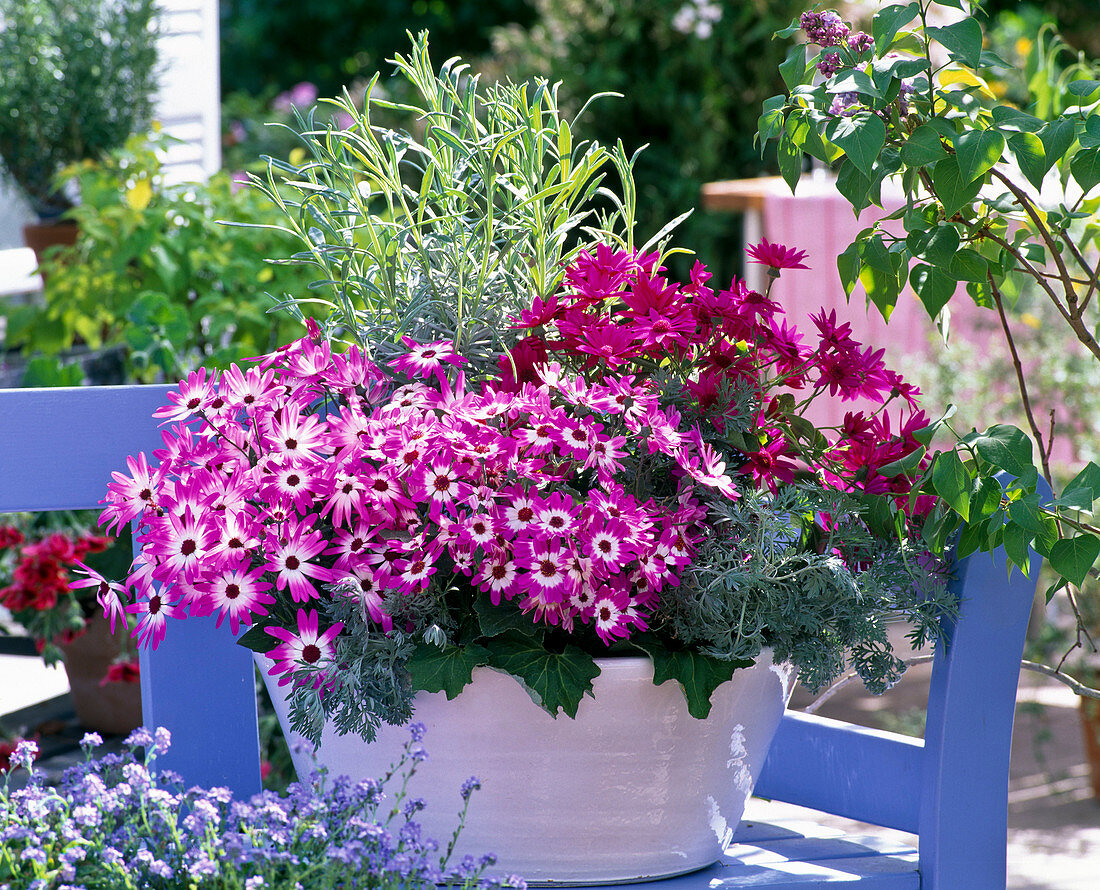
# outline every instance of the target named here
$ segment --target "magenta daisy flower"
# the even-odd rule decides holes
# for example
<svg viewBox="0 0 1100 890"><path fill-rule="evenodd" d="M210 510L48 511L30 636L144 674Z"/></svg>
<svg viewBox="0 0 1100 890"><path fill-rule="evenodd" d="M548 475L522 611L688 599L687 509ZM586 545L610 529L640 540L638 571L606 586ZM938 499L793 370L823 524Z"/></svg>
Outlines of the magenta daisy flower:
<svg viewBox="0 0 1100 890"><path fill-rule="evenodd" d="M306 526L304 522L300 524L289 523L280 537L269 536L267 552L268 559L264 570L276 573L276 588L280 591L288 587L294 602L305 602L320 596L313 581L327 582L333 579L334 574L332 570L312 562L327 547L321 533Z"/></svg>
<svg viewBox="0 0 1100 890"><path fill-rule="evenodd" d="M408 337L402 337L403 344L409 348L409 352L393 359L390 363L393 368L404 372L411 377L428 377L433 376L441 380L445 379L444 364L457 366L465 363L465 359L455 352L453 343L449 341L437 341L421 345Z"/></svg>
<svg viewBox="0 0 1100 890"><path fill-rule="evenodd" d="M765 265L774 270L789 269L809 269L803 262L807 255L805 251L791 248L778 244L772 244L764 237L759 244L748 246L745 251L750 255L750 261Z"/></svg>
<svg viewBox="0 0 1100 890"><path fill-rule="evenodd" d="M569 553L563 549L561 540L547 537L539 537L518 542L515 549L517 563L528 571L522 580L529 592L535 592L547 602L563 602L571 592L572 582L568 571Z"/></svg>
<svg viewBox="0 0 1100 890"><path fill-rule="evenodd" d="M173 616L178 604L166 604L160 592L152 592L150 596L126 607L126 612L140 616L131 636L138 638L138 645L142 648L156 649L165 636L167 618Z"/></svg>
<svg viewBox="0 0 1100 890"><path fill-rule="evenodd" d="M502 552L497 552L489 559L483 562L474 580L475 584L482 590L488 591L493 605L499 605L502 597L510 600L518 590L517 566L512 558Z"/></svg>
<svg viewBox="0 0 1100 890"><path fill-rule="evenodd" d="M616 568L634 556L630 548L631 531L627 523L619 519L608 519L600 528L593 530L587 544L587 550L595 564L610 568Z"/></svg>
<svg viewBox="0 0 1100 890"><path fill-rule="evenodd" d="M317 611L312 609L307 613L302 609L297 610L297 633L279 626L266 627L265 632L283 641L265 654L276 663L268 672L272 676L283 675L278 681L280 686L292 683L292 672L305 669L322 675L317 679L323 682L324 669L332 663L335 653L334 642L344 627L339 621L320 633Z"/></svg>
<svg viewBox="0 0 1100 890"><path fill-rule="evenodd" d="M271 588L271 584L263 581L264 570L260 568L249 570L246 566L226 567L207 579L203 585L209 606L218 613L216 626L220 627L224 619L228 616L232 633L236 635L241 624L251 625L253 614L267 615L265 606L275 602L275 597L263 592Z"/></svg>
<svg viewBox="0 0 1100 890"><path fill-rule="evenodd" d="M97 571L77 561L75 567L77 571L87 577L71 581L68 586L72 589L77 589L87 587L96 587L96 600L103 609L104 618L109 620L111 634L115 632L116 621L121 620L125 626L126 618L126 608L124 602L126 591L125 587L120 584L108 581Z"/></svg>
<svg viewBox="0 0 1100 890"><path fill-rule="evenodd" d="M120 527L143 514L145 510L155 505L162 480L162 469L154 470L150 468L145 453L141 452L135 457L127 457L127 466L131 475L127 476L117 471L112 472L113 482L108 483L108 493L105 500L108 505L102 512L99 518L99 522L108 534L116 526Z"/></svg>
<svg viewBox="0 0 1100 890"><path fill-rule="evenodd" d="M214 388L217 382L217 374L207 377L209 372L204 368L199 368L182 381L178 391L168 393L167 398L171 404L157 409L152 416L163 419L167 423L186 420L208 407L214 393Z"/></svg>

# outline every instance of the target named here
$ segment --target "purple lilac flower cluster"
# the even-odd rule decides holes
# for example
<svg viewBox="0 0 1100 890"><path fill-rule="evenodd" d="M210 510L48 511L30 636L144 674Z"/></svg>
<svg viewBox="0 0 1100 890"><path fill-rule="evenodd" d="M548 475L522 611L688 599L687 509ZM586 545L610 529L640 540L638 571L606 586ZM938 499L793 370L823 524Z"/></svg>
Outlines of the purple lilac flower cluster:
<svg viewBox="0 0 1100 890"><path fill-rule="evenodd" d="M808 11L801 14L800 25L810 43L826 48L836 47L848 51L848 55L858 58L874 47L874 38L862 31L852 33L849 27L835 11L817 13ZM843 68L850 66L851 62L843 60L840 52L822 52L818 57L817 68L824 77L831 77Z"/></svg>
<svg viewBox="0 0 1100 890"><path fill-rule="evenodd" d="M170 744L166 730L138 730L127 739L128 754L90 757L102 740L93 733L84 738L88 761L67 771L58 787L47 787L34 767L35 743L22 741L11 763L31 773L27 786L13 791L7 778L0 792L0 890L131 890L136 887L160 890L185 886L203 890L273 890L285 888L429 888L441 883L466 888L526 888L521 878L487 878L494 857L468 858L452 866L434 840L421 838L419 825L411 818L419 807L403 805L403 790L387 802L386 779L395 776L407 783L424 753L415 740L406 744L405 755L386 778L354 784L342 777L332 781L316 773L313 785L293 784L285 797L267 791L246 802L235 800L227 788L183 788L179 778L166 771L152 772L152 763ZM458 823L460 832L476 779L464 784ZM382 813L409 813L379 820Z"/></svg>

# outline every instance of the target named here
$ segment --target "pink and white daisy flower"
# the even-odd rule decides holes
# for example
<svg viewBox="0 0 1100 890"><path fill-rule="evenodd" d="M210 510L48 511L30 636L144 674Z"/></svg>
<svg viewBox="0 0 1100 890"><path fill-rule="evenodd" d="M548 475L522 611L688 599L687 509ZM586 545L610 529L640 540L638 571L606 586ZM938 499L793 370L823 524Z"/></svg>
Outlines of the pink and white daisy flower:
<svg viewBox="0 0 1100 890"><path fill-rule="evenodd" d="M264 570L276 573L276 590L289 589L293 602L306 602L319 596L313 581L327 582L333 580L334 571L313 562L327 546L320 531L307 527L304 522L300 524L287 523L280 537L268 536L266 551L267 559Z"/></svg>
<svg viewBox="0 0 1100 890"><path fill-rule="evenodd" d="M139 616L137 624L131 635L138 639L138 645L142 648L156 649L165 636L167 618L173 617L178 605L166 603L160 592L152 592L149 597L141 599L125 608L127 612Z"/></svg>
<svg viewBox="0 0 1100 890"><path fill-rule="evenodd" d="M404 372L411 377L434 377L445 381L444 363L454 366L465 364L465 359L455 352L453 343L449 341L437 341L421 345L408 337L402 337L403 344L409 348L409 352L394 359L390 362L391 367Z"/></svg>
<svg viewBox="0 0 1100 890"><path fill-rule="evenodd" d="M283 686L293 681L292 672L306 670L316 675L312 682L316 685L323 683L325 669L331 667L335 654L334 641L343 629L343 624L337 622L323 632L319 632L319 621L317 611L312 609L307 613L302 609L297 610L297 633L279 626L265 626L265 632L283 641L265 654L276 663L269 671L270 676L282 675L277 684Z"/></svg>
<svg viewBox="0 0 1100 890"><path fill-rule="evenodd" d="M108 493L105 501L108 505L102 512L99 518L99 523L108 533L114 528L128 523L156 505L159 489L163 480L163 469L151 470L144 452L140 452L136 457L127 457L127 466L131 475L127 476L117 471L112 472L113 482L108 483Z"/></svg>
<svg viewBox="0 0 1100 890"><path fill-rule="evenodd" d="M167 393L167 399L172 404L157 409L154 413L154 417L163 419L165 423L184 421L207 408L213 397L218 376L216 372L208 378L208 371L204 367L190 373L181 383L178 391Z"/></svg>
<svg viewBox="0 0 1100 890"><path fill-rule="evenodd" d="M587 543L587 551L595 564L608 568L612 567L617 568L633 558L634 554L630 544L632 533L627 523L619 519L608 519L592 530Z"/></svg>
<svg viewBox="0 0 1100 890"><path fill-rule="evenodd" d="M533 526L546 535L568 535L575 529L578 523L577 511L572 499L569 495L554 491L547 498L541 499L535 503L535 515Z"/></svg>
<svg viewBox="0 0 1100 890"><path fill-rule="evenodd" d="M474 580L475 585L480 589L488 591L493 605L499 605L502 597L509 600L514 596L518 589L518 577L516 564L511 557L502 552L497 552L483 562Z"/></svg>
<svg viewBox="0 0 1100 890"><path fill-rule="evenodd" d="M536 515L535 502L534 498L519 489L503 507L503 519L508 530L514 535L525 533L532 529Z"/></svg>
<svg viewBox="0 0 1100 890"><path fill-rule="evenodd" d="M207 577L203 586L209 606L218 613L216 624L219 628L228 615L232 634L236 635L241 624L251 625L253 614L268 615L265 606L276 602L275 597L265 593L272 585L262 580L265 572L262 568L249 569L245 566L227 566Z"/></svg>
<svg viewBox="0 0 1100 890"><path fill-rule="evenodd" d="M86 587L96 587L96 600L103 610L104 619L109 620L111 634L115 632L116 621L121 620L124 627L126 622L126 609L125 605L126 589L123 585L108 581L102 574L80 562L76 562L75 567L77 571L87 577L73 580L68 584L71 589L78 589Z"/></svg>

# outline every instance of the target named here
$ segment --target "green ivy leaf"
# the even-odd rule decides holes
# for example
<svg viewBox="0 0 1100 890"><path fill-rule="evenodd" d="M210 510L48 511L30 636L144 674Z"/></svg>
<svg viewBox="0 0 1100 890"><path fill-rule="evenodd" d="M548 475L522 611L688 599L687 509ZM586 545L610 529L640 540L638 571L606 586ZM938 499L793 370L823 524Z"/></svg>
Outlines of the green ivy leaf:
<svg viewBox="0 0 1100 890"><path fill-rule="evenodd" d="M419 642L408 660L407 666L414 689L433 693L444 692L448 700L452 700L471 682L473 668L489 664L489 650L477 644L451 645L441 648L431 643Z"/></svg>
<svg viewBox="0 0 1100 890"><path fill-rule="evenodd" d="M752 660L720 660L696 651L671 651L644 635L631 638L633 644L652 658L654 665L654 685L660 685L670 680L676 681L683 691L687 702L689 715L697 719L705 719L709 713L711 706L710 697L720 684L729 680L736 669L751 666Z"/></svg>
<svg viewBox="0 0 1100 890"><path fill-rule="evenodd" d="M1037 133L1043 128L1044 122L1039 118L1010 106L1004 105L998 105L992 109L991 115L994 122L1001 131L1020 131L1032 133Z"/></svg>
<svg viewBox="0 0 1100 890"><path fill-rule="evenodd" d="M962 517L964 521L969 521L970 494L972 487L972 478L969 472L955 451L946 451L936 456L932 468L932 482L935 492L956 512Z"/></svg>
<svg viewBox="0 0 1100 890"><path fill-rule="evenodd" d="M592 682L600 672L592 657L577 647L568 644L562 653L551 652L534 642L531 637L512 632L495 638L488 662L491 666L511 674L521 681L535 702L555 718L561 710L574 719L582 697L592 694Z"/></svg>
<svg viewBox="0 0 1100 890"><path fill-rule="evenodd" d="M848 157L867 178L871 179L871 170L885 143L886 125L877 115L864 111L849 117L837 118L827 126L826 136L833 143L842 149Z"/></svg>
<svg viewBox="0 0 1100 890"><path fill-rule="evenodd" d="M1016 477L1021 477L1030 470L1034 469L1032 453L1032 441L1023 431L1013 425L999 424L990 427L983 433L974 439L972 444L979 455L995 467L1005 471Z"/></svg>
<svg viewBox="0 0 1100 890"><path fill-rule="evenodd" d="M982 177L1002 156L1005 146L1005 138L1001 133L990 129L969 130L956 138L955 145L961 176L964 184L969 184Z"/></svg>
<svg viewBox="0 0 1100 890"><path fill-rule="evenodd" d="M945 215L949 218L954 216L961 209L972 202L979 192L981 185L981 181L964 181L957 157L950 156L936 163L932 171L933 186L944 208Z"/></svg>
<svg viewBox="0 0 1100 890"><path fill-rule="evenodd" d="M872 33L878 56L885 54L900 29L919 14L919 5L915 1L904 5L893 5L880 10L872 18Z"/></svg>
<svg viewBox="0 0 1100 890"><path fill-rule="evenodd" d="M783 130L784 122L783 108L787 98L781 95L768 98L763 104L763 112L758 119L758 137L760 141L762 152L766 141L779 137Z"/></svg>
<svg viewBox="0 0 1100 890"><path fill-rule="evenodd" d="M1094 95L1100 90L1100 80L1088 79L1080 79L1069 82L1066 86L1066 90L1069 94L1082 99L1091 100Z"/></svg>
<svg viewBox="0 0 1100 890"><path fill-rule="evenodd" d="M853 211L858 213L870 205L870 196L871 184L869 180L856 166L851 160L846 158L841 164L837 174L836 185L837 189L841 194L853 206Z"/></svg>
<svg viewBox="0 0 1100 890"><path fill-rule="evenodd" d="M827 90L831 93L848 93L855 92L869 98L876 99L882 99L882 94L870 76L864 71L858 68L854 68L843 72L834 78L828 85ZM868 115L870 112L861 112Z"/></svg>
<svg viewBox="0 0 1100 890"><path fill-rule="evenodd" d="M1037 493L1032 493L1009 503L1008 514L1010 520L1035 535L1044 533L1044 524L1042 507Z"/></svg>
<svg viewBox="0 0 1100 890"><path fill-rule="evenodd" d="M880 234L875 236L860 242L860 255L862 262L859 275L859 280L865 291L868 299L878 308L884 319L888 322L903 286L902 269L905 260L899 253L892 253L886 248Z"/></svg>
<svg viewBox="0 0 1100 890"><path fill-rule="evenodd" d="M926 448L922 445L902 458L881 466L877 468L877 473L887 479L901 474L909 474L918 468L926 452Z"/></svg>
<svg viewBox="0 0 1100 890"><path fill-rule="evenodd" d="M968 17L944 27L928 27L925 33L948 50L949 57L966 65L971 68L979 68L983 41L982 28L975 18Z"/></svg>
<svg viewBox="0 0 1100 890"><path fill-rule="evenodd" d="M908 138L900 149L900 155L902 162L911 167L922 167L932 165L948 155L942 144L940 136L934 128L927 124L921 124Z"/></svg>
<svg viewBox="0 0 1100 890"><path fill-rule="evenodd" d="M1088 116L1085 121L1084 130L1078 137L1083 148L1095 148L1100 147L1100 114L1094 113Z"/></svg>
<svg viewBox="0 0 1100 890"><path fill-rule="evenodd" d="M1013 134L1009 139L1008 143L1019 166L1025 177L1036 189L1040 188L1044 177L1051 165L1046 162L1046 155L1043 143L1039 136L1029 132L1021 132Z"/></svg>
<svg viewBox="0 0 1100 890"><path fill-rule="evenodd" d="M955 547L955 555L957 559L962 559L978 550L982 546L986 531L983 524L965 525L960 532Z"/></svg>
<svg viewBox="0 0 1100 890"><path fill-rule="evenodd" d="M859 272L862 264L859 253L859 244L852 242L837 258L837 266L842 285L845 291L846 297L850 297L859 276Z"/></svg>
<svg viewBox="0 0 1100 890"><path fill-rule="evenodd" d="M494 637L510 631L516 631L530 634L533 627L531 619L514 606L494 605L487 596L478 596L474 603L474 610L476 614L480 631L483 637Z"/></svg>
<svg viewBox="0 0 1100 890"><path fill-rule="evenodd" d="M1100 538L1088 533L1082 533L1071 538L1057 541L1050 549L1049 559L1051 567L1074 585L1081 585L1100 553Z"/></svg>
<svg viewBox="0 0 1100 890"><path fill-rule="evenodd" d="M1100 182L1100 148L1077 150L1070 163L1070 168L1073 178L1081 187L1084 192L1088 192Z"/></svg>
<svg viewBox="0 0 1100 890"><path fill-rule="evenodd" d="M837 189L853 207L853 211L858 213L870 205L870 194L871 184L867 177L862 174L851 160L845 158L838 170L836 182Z"/></svg>
<svg viewBox="0 0 1100 890"><path fill-rule="evenodd" d="M957 280L939 268L924 264L917 264L912 267L909 277L910 284L925 308L930 318L935 319L954 294L958 284Z"/></svg>

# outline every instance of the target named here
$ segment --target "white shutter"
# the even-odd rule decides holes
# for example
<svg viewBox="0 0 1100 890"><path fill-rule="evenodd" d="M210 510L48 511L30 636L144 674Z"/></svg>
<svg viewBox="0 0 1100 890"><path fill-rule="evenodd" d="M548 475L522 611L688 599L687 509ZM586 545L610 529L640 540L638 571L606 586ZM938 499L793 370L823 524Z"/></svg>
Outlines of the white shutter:
<svg viewBox="0 0 1100 890"><path fill-rule="evenodd" d="M162 37L160 46L161 84L154 114L169 134L184 141L171 148L165 175L173 181L202 180L220 167L220 96L217 0L160 0Z"/></svg>

